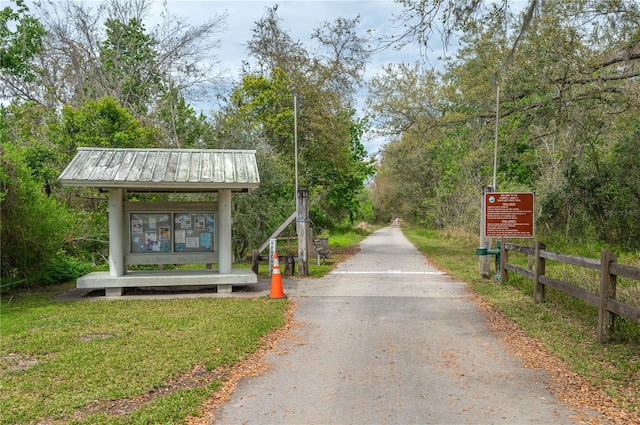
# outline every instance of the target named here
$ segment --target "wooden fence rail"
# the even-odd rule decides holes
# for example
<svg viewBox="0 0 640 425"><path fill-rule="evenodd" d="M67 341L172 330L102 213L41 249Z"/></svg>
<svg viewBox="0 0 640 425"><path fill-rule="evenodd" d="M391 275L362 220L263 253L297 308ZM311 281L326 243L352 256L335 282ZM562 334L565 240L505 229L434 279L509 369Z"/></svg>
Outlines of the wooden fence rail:
<svg viewBox="0 0 640 425"><path fill-rule="evenodd" d="M502 281L507 281L509 271L534 280L534 302L539 303L544 302L545 292L545 287L549 286L588 303L597 306L599 310L597 337L598 343L607 343L611 335L616 316L626 317L636 323L640 323L640 309L621 302L616 299L616 285L618 276L640 281L640 268L617 264L617 255L603 248L600 259L595 259L547 251L544 243L536 242L535 247L522 246L509 243L501 244L501 266L500 275ZM599 289L597 293L545 275L547 260L554 261L598 271L600 275ZM508 262L509 255L511 251L533 256L535 263L533 270L529 270Z"/></svg>

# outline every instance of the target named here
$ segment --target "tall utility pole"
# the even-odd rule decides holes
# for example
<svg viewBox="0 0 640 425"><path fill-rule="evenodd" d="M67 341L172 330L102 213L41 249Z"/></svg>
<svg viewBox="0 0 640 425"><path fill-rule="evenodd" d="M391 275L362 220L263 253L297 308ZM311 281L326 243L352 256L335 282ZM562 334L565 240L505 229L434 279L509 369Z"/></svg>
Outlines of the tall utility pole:
<svg viewBox="0 0 640 425"><path fill-rule="evenodd" d="M496 115L495 124L494 147L494 152L493 175L493 182L492 187L494 192L497 191L497 173L498 151L499 125L499 121L500 115L499 116L500 105L500 88L499 83L496 77Z"/></svg>
<svg viewBox="0 0 640 425"><path fill-rule="evenodd" d="M297 96L294 95L294 153L295 175L295 185L294 200L296 203L296 212L299 208L298 199L298 155L297 132ZM298 231L298 227L296 225L296 231Z"/></svg>
<svg viewBox="0 0 640 425"><path fill-rule="evenodd" d="M500 85L499 74L501 69L507 70L510 61L513 57L518 46L534 19L535 13L541 2L540 0L530 0L528 8L518 35L509 53L503 66L498 68L494 75L496 87L496 119L495 124L494 147L493 176L492 187L483 186L482 191L482 201L480 246L487 248L491 246L491 239L485 237L485 209L484 200L486 191L497 192L497 175L498 153L498 148L500 108ZM479 256L480 264L479 263L480 274L484 279L489 277L490 260L489 256L483 256Z"/></svg>
<svg viewBox="0 0 640 425"><path fill-rule="evenodd" d="M492 186L482 186L481 216L480 237L480 247L491 248L492 243L491 238L487 238L485 235L485 225L486 221L485 212L485 193L493 192L497 192L497 175L498 153L499 126L500 94L500 88L498 79L498 75L496 72L496 112L494 136L494 149L493 172L493 182ZM479 273L482 278L490 278L491 259L489 255L479 255Z"/></svg>
<svg viewBox="0 0 640 425"><path fill-rule="evenodd" d="M296 225L296 229L298 237L298 248L299 276L308 276L309 272L309 265L308 261L309 251L309 245L311 233L309 223L308 190L305 189L299 190L298 173L298 158L297 135L297 96L294 95L294 145L295 167L295 201L297 216Z"/></svg>

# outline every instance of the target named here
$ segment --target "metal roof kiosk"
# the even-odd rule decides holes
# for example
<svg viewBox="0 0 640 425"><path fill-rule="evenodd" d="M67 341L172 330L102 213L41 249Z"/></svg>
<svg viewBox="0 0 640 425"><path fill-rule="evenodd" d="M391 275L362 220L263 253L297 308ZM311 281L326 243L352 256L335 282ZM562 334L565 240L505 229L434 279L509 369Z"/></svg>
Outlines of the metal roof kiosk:
<svg viewBox="0 0 640 425"><path fill-rule="evenodd" d="M78 278L76 286L80 288L105 289L105 296L121 296L125 287L193 287L216 286L219 293L230 293L233 285L257 283L257 275L249 269L233 269L231 228L232 192L247 192L258 187L260 180L254 150L164 149L116 149L79 147L76 155L59 177L62 185L96 187L109 193L109 272L94 272ZM128 201L127 193L207 193L218 192L218 202L142 202ZM196 263L210 264L218 262L218 270L175 270L127 271L129 264L192 264Z"/></svg>

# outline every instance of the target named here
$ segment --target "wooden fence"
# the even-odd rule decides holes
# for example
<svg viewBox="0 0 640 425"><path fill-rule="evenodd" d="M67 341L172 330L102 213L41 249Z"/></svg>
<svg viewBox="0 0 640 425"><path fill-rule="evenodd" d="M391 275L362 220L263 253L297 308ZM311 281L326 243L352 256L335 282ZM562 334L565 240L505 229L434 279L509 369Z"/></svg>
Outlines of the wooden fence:
<svg viewBox="0 0 640 425"><path fill-rule="evenodd" d="M598 307L599 315L597 334L597 342L602 343L607 343L612 332L616 315L628 318L636 323L640 323L640 309L616 300L616 284L618 276L640 281L640 268L633 267L617 263L617 255L603 248L600 260L595 259L546 251L544 243L536 242L535 247L522 246L504 242L501 247L501 266L500 275L502 281L507 281L509 271L534 280L534 299L537 304L544 301L546 285ZM546 260L556 261L562 263L599 271L600 275L599 293L597 293L545 275L546 267ZM522 253L533 257L534 261L533 271L508 263L509 251Z"/></svg>

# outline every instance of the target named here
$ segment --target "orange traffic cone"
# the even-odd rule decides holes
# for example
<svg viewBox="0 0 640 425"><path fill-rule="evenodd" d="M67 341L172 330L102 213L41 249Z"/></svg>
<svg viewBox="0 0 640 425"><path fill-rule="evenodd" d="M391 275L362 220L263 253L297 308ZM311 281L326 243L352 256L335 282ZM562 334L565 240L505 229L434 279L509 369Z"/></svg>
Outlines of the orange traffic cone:
<svg viewBox="0 0 640 425"><path fill-rule="evenodd" d="M281 298L285 297L283 290L282 276L281 276L278 257L277 251L274 255L273 262L274 260L273 266L271 283L270 298Z"/></svg>

